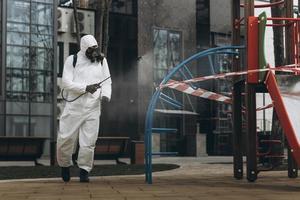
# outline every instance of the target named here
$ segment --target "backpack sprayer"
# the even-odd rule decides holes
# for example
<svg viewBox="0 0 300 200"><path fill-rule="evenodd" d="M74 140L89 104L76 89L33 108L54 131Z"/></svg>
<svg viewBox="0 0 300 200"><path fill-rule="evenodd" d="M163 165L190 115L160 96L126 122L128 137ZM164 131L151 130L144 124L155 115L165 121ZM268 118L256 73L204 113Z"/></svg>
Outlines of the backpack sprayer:
<svg viewBox="0 0 300 200"><path fill-rule="evenodd" d="M64 90L63 88L61 92L62 98L62 99L66 101L67 102L73 102L79 98L89 92L87 92L87 91L81 94L77 97L71 100L66 99L66 98L63 94ZM102 81L98 83L97 84L96 88L98 89L102 87L101 84L110 78L112 78L110 76L108 77Z"/></svg>

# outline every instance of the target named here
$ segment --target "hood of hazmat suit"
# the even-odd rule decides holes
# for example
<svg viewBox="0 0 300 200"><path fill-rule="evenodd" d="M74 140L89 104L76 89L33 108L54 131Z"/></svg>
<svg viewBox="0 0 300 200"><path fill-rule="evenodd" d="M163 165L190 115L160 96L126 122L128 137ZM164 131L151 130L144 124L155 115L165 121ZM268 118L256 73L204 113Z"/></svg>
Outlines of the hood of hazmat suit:
<svg viewBox="0 0 300 200"><path fill-rule="evenodd" d="M64 66L62 81L62 86L68 93L67 98L72 99L76 98L80 94L84 93L87 85L98 83L111 76L110 74L106 58L103 59L103 63L97 62L92 62L86 57L85 53L88 48L93 46L98 45L96 39L91 35L86 35L81 38L80 50L77 54L77 60L76 65L77 66L73 67L73 55L69 56L66 60ZM88 93L84 95L75 101L70 103L68 101L65 109L69 109L68 112L74 112L83 113L90 112L94 109L98 109L100 105L100 99L104 96L111 98L111 78L102 83L102 87L92 94Z"/></svg>

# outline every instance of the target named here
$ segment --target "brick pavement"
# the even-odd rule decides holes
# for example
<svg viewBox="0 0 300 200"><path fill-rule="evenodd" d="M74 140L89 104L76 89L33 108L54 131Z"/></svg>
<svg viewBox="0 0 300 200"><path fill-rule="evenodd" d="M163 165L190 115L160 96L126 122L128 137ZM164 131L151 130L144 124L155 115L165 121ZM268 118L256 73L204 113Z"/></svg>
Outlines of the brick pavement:
<svg viewBox="0 0 300 200"><path fill-rule="evenodd" d="M245 179L241 180L235 180L232 176L232 165L228 164L214 164L186 162L181 168L169 171L159 172L153 174L153 184L149 185L144 183L144 176L129 176L91 177L91 183L79 183L77 178L72 178L71 182L66 184L59 179L49 179L9 181L0 181L0 200L76 200L94 199L105 200L197 200L211 200L209 199L218 200L251 200L255 199L264 200L300 200L300 179L291 179L287 178L287 172L264 172L259 175L259 179L254 183L248 183Z"/></svg>

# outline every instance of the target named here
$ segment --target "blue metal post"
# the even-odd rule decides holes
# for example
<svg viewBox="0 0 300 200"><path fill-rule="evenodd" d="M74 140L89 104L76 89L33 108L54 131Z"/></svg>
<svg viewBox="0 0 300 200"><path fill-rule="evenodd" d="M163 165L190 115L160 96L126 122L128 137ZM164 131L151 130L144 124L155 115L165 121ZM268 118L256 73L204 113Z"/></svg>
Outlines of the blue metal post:
<svg viewBox="0 0 300 200"><path fill-rule="evenodd" d="M145 170L146 182L150 184L152 183L152 135L153 121L153 117L158 98L159 98L161 94L161 90L157 89L153 95L149 104L146 116L145 123ZM192 61L199 59L206 56L209 56L210 64L213 70L213 66L211 60L210 55L217 54L237 54L237 52L231 50L246 48L243 46L227 46L225 47L219 47L206 50L198 53L190 57L182 62L176 66L167 74L163 80L162 79L161 85L166 84L175 73L179 70L179 71L185 78L185 79L189 78L180 70L182 68L186 70L191 78L193 77L191 72L189 70L186 65L187 64ZM166 100L165 96L168 96L166 95L162 95L163 99ZM175 99L169 100L172 104L172 102ZM177 103L173 102L176 106ZM230 50L232 51L227 51Z"/></svg>

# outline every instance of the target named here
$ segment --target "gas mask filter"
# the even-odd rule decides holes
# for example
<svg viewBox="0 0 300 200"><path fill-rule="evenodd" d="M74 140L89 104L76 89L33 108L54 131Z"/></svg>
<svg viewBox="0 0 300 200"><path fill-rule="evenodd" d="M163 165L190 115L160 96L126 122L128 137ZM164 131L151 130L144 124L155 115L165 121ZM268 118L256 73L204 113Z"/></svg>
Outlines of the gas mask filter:
<svg viewBox="0 0 300 200"><path fill-rule="evenodd" d="M86 50L85 54L88 59L90 59L90 60L93 64L95 61L100 62L101 62L102 65L102 63L104 58L104 54L102 53L101 52L99 47L90 47Z"/></svg>

